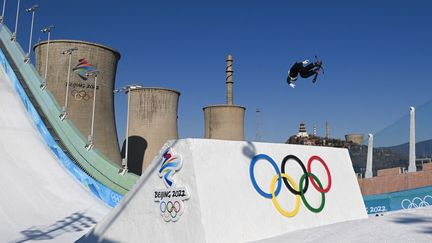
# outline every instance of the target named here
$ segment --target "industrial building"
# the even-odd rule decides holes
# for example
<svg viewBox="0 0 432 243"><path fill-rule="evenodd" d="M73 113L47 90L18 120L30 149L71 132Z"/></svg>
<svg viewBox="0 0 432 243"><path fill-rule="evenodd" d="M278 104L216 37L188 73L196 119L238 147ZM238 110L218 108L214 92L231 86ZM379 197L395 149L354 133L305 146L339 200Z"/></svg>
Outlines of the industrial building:
<svg viewBox="0 0 432 243"><path fill-rule="evenodd" d="M363 144L364 139L364 135L362 134L348 134L344 136L346 137L345 138L346 142L350 142L361 145L362 144Z"/></svg>

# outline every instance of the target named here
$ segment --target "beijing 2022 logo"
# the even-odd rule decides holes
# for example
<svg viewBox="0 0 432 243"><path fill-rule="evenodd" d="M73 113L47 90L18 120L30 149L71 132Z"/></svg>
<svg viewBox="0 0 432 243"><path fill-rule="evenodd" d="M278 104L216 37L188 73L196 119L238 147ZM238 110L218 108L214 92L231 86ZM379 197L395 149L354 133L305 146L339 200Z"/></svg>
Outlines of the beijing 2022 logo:
<svg viewBox="0 0 432 243"><path fill-rule="evenodd" d="M271 200L278 212L284 216L289 217L293 217L298 213L300 206L300 198L308 210L317 214L323 210L325 203L325 194L331 189L331 176L329 168L323 159L315 155L310 157L307 164L307 169L301 160L294 155L287 155L283 160L280 169L272 158L264 154L258 154L252 158L249 169L250 179L255 190L263 197ZM276 173L272 179L268 188L270 188L270 193L264 192L258 185L255 178L254 167L258 160L265 160L271 164ZM282 181L288 190L295 195L295 205L293 211L288 211L282 208L277 200L277 197L281 190L282 186ZM292 177L285 173L285 166L287 161L292 160L297 162L304 172L300 179L298 185ZM321 203L319 207L315 208L309 204L304 194L308 191L309 181L310 180L314 188L321 193ZM313 161L319 161L323 166L325 168L328 179L328 185L324 188L318 177L311 172L311 165ZM277 180L277 188L274 187Z"/></svg>
<svg viewBox="0 0 432 243"><path fill-rule="evenodd" d="M190 198L190 194L185 186L180 187L176 187L173 175L177 172L182 168L182 159L180 155L176 154L172 148L169 147L162 153L161 164L159 171L159 177L162 178L167 189L160 189L154 191L154 201L159 203L159 207L160 213L163 219L167 222L172 221L174 222L178 220L183 213L184 209L183 201Z"/></svg>

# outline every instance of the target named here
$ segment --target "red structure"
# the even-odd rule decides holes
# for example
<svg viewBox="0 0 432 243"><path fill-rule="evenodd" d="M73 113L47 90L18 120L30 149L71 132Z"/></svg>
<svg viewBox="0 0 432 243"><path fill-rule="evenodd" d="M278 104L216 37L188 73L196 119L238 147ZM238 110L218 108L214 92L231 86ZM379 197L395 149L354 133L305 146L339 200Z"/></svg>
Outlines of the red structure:
<svg viewBox="0 0 432 243"><path fill-rule="evenodd" d="M358 180L363 197L366 195L379 194L404 190L417 188L432 185L432 163L426 163L422 165L422 170L415 172L403 172L400 167L378 170L377 176L372 178L364 179L359 178Z"/></svg>

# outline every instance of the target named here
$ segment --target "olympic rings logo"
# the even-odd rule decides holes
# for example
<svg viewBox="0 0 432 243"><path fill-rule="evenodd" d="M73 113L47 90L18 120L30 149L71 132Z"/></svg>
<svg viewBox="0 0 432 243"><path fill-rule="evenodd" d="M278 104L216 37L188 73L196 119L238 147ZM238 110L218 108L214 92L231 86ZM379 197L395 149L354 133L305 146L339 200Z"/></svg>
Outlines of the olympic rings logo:
<svg viewBox="0 0 432 243"><path fill-rule="evenodd" d="M423 207L432 205L432 196L430 195L426 195L422 200L420 197L416 197L411 200L407 199L402 200L401 205L403 209L407 209L414 208Z"/></svg>
<svg viewBox="0 0 432 243"><path fill-rule="evenodd" d="M259 154L254 156L250 164L249 171L251 181L255 190L263 197L271 200L278 212L287 217L292 217L296 215L300 208L300 198L304 204L311 212L318 213L323 210L325 203L325 195L331 188L332 183L330 171L325 161L320 157L315 155L310 157L307 164L307 169L299 158L294 155L287 155L283 160L280 169L272 158L264 154ZM254 170L256 163L260 160L264 160L270 163L277 174L272 179L270 185L270 192L268 193L263 191L256 182ZM282 208L277 200L277 197L281 191L282 181L288 190L295 195L295 205L293 211L288 211ZM297 184L292 177L285 173L285 165L289 160L294 160L301 167L303 174L300 179L298 185ZM305 196L309 186L309 180L316 190L321 193L321 203L319 207L315 208L308 202ZM323 166L326 172L328 180L328 185L324 188L321 182L316 175L311 172L311 166L313 161L319 161ZM277 180L277 186L275 186Z"/></svg>
<svg viewBox="0 0 432 243"><path fill-rule="evenodd" d="M183 204L182 200L173 200L175 201L167 200L169 201L162 200L164 201L160 201L160 212L162 216L165 221L177 221L180 217L183 211Z"/></svg>
<svg viewBox="0 0 432 243"><path fill-rule="evenodd" d="M111 196L111 200L116 204L118 204L122 198L122 196L116 193L114 193L112 192L110 196Z"/></svg>
<svg viewBox="0 0 432 243"><path fill-rule="evenodd" d="M93 97L93 92L87 92L83 89L80 90L74 89L71 92L71 94L74 98L76 100L84 100L86 101Z"/></svg>

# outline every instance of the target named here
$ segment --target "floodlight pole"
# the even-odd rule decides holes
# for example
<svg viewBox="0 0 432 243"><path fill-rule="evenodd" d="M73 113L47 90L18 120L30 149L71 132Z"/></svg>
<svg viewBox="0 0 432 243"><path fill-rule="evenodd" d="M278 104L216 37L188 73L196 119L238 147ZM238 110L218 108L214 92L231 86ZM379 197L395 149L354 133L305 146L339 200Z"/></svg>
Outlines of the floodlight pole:
<svg viewBox="0 0 432 243"><path fill-rule="evenodd" d="M113 91L114 93L125 92L127 95L127 118L126 131L125 158L122 159L122 165L123 167L121 172L119 173L123 175L125 175L127 173L128 169L128 149L129 141L128 143L129 137L129 128L130 108L130 91L133 90L141 88L143 88L142 86L138 85L129 85L115 90Z"/></svg>
<svg viewBox="0 0 432 243"><path fill-rule="evenodd" d="M33 29L34 23L34 18L36 9L40 6L37 5L35 5L31 7L26 9L26 11L32 14L31 26L29 42L28 51L24 60L25 63L29 63L30 61L31 46L32 42Z"/></svg>
<svg viewBox="0 0 432 243"><path fill-rule="evenodd" d="M130 109L129 111L130 105L130 90L131 92L130 86L127 91L127 116L126 133L126 140L125 157L123 162L122 160L123 171L122 175L123 174L127 173L128 169L128 158L129 132L129 117Z"/></svg>
<svg viewBox="0 0 432 243"><path fill-rule="evenodd" d="M364 177L367 178L372 178L373 176L373 139L374 138L373 134L368 134L368 147L367 156L366 169Z"/></svg>
<svg viewBox="0 0 432 243"><path fill-rule="evenodd" d="M87 150L91 150L94 146L94 124L95 114L96 98L97 80L98 74L101 72L97 70L93 70L95 71L90 71L85 74L87 77L94 76L94 83L93 102L92 112L91 127L90 134L88 137L88 142L85 147Z"/></svg>
<svg viewBox="0 0 432 243"><path fill-rule="evenodd" d="M16 19L14 32L13 32L11 37L11 41L16 41L18 24L19 11L20 7L20 0L18 0L17 4Z"/></svg>
<svg viewBox="0 0 432 243"><path fill-rule="evenodd" d="M62 52L62 54L66 54L69 56L68 65L68 70L66 87L65 96L65 102L63 107L62 108L62 114L60 114L59 119L63 121L67 116L68 115L67 111L68 103L68 99L70 79L71 61L71 57L73 52L79 49L75 48L71 48Z"/></svg>
<svg viewBox="0 0 432 243"><path fill-rule="evenodd" d="M6 4L6 0L3 0L3 3L2 14L0 18L0 23L3 23L4 22L5 10Z"/></svg>
<svg viewBox="0 0 432 243"><path fill-rule="evenodd" d="M44 80L45 78L44 83L46 83L48 68L48 62L49 52L50 38L52 29L56 28L55 27L54 25L51 25L41 30L41 32L46 33L48 33L47 46L46 54L45 65Z"/></svg>

